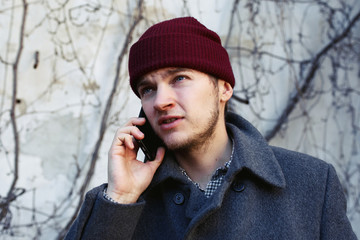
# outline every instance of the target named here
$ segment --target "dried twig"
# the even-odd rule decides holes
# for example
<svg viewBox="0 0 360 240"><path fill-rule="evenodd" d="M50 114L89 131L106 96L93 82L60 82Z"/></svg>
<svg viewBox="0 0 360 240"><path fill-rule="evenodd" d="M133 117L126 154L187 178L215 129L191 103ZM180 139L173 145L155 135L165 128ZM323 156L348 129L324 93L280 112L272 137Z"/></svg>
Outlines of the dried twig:
<svg viewBox="0 0 360 240"><path fill-rule="evenodd" d="M317 53L314 58L310 62L311 66L307 74L304 79L302 86L300 88L296 88L291 94L286 106L282 112L276 123L273 128L268 131L263 136L269 141L272 139L281 128L281 127L287 120L289 116L295 108L302 96L306 93L309 88L320 65L322 60L330 50L334 48L337 44L347 37L355 25L360 19L360 11L355 16L349 23L349 25L345 28L343 32L336 37Z"/></svg>
<svg viewBox="0 0 360 240"><path fill-rule="evenodd" d="M19 136L17 124L16 119L16 107L18 99L17 100L18 68L19 64L23 50L24 46L24 37L26 18L27 15L28 3L24 0L22 2L23 11L20 30L19 41L19 45L14 63L12 65L13 80L12 89L12 98L10 111L10 115L12 130L14 138L14 162L13 179L10 187L7 194L6 198L2 201L0 206L1 210L0 217L0 222L2 222L4 218L8 223L4 225L4 229L8 228L10 223L6 218L10 212L10 205L16 198L24 193L25 189L17 189L16 186L19 176L19 157L20 151L19 140ZM20 192L17 191L20 190Z"/></svg>

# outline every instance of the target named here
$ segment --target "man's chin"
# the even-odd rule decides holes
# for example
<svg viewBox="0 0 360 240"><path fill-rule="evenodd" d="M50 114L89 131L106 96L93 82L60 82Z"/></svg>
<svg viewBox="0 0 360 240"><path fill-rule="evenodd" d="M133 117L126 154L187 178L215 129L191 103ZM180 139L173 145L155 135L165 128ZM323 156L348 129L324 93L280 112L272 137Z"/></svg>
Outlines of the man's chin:
<svg viewBox="0 0 360 240"><path fill-rule="evenodd" d="M187 149L190 147L191 147L191 143L185 139L175 138L168 138L163 140L167 148L168 149L172 151L178 151L182 150Z"/></svg>

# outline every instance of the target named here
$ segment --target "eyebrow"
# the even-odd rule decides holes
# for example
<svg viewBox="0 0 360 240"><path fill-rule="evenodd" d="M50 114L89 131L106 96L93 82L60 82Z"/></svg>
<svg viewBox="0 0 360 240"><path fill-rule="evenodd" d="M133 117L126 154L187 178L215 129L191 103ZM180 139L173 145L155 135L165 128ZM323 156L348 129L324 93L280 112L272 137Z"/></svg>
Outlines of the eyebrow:
<svg viewBox="0 0 360 240"><path fill-rule="evenodd" d="M180 72L191 72L192 70L188 68L183 68L179 67L177 68L171 68L167 69L167 71L163 74L166 76L172 75L176 74ZM143 77L141 77L138 82L136 86L136 90L138 91L139 87L140 87L147 84L148 81Z"/></svg>
<svg viewBox="0 0 360 240"><path fill-rule="evenodd" d="M185 68L170 68L169 70L168 68L167 74L172 75L170 74L175 74L179 72L187 72L191 71L191 69Z"/></svg>

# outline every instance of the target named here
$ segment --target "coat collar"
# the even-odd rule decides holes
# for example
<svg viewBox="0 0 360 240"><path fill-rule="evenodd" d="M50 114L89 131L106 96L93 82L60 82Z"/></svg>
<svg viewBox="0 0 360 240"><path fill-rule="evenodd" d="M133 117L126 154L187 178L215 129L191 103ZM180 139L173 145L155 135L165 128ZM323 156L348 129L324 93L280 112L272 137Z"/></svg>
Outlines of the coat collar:
<svg viewBox="0 0 360 240"><path fill-rule="evenodd" d="M237 174L243 170L247 170L265 182L275 187L284 188L286 184L282 170L269 145L259 132L247 121L238 115L229 112L226 117L226 122L228 131L232 138L235 146L234 149L233 158L228 172L225 178L225 180L230 182ZM184 182L187 181L181 172L174 156L168 151L163 162L157 171L149 188L151 188L167 179L172 179Z"/></svg>
<svg viewBox="0 0 360 240"><path fill-rule="evenodd" d="M228 131L232 136L235 145L234 150L233 160L226 178L229 181L238 173L243 170L247 170L267 183L276 187L283 188L286 186L285 178L281 168L271 148L263 137L256 128L243 118L233 113L228 113L226 119Z"/></svg>

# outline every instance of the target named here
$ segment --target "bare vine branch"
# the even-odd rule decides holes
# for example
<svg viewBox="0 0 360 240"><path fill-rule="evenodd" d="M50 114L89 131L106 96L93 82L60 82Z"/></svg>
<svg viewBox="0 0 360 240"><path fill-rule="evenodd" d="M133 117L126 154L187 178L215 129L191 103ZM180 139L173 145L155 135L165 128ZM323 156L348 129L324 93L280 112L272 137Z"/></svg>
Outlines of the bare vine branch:
<svg viewBox="0 0 360 240"><path fill-rule="evenodd" d="M5 199L1 199L0 208L1 211L0 216L0 223L6 222L4 224L4 229L9 228L11 219L10 206L11 202L15 201L17 197L18 197L26 191L23 189L17 189L16 186L19 176L19 157L20 151L19 140L19 136L17 124L16 119L16 107L18 99L17 100L18 77L18 69L22 54L24 46L24 36L26 19L27 15L28 3L24 0L22 0L22 6L23 10L20 31L19 42L19 46L17 50L15 61L12 65L13 80L12 87L12 99L11 104L10 115L12 130L14 138L14 162L13 179Z"/></svg>
<svg viewBox="0 0 360 240"><path fill-rule="evenodd" d="M328 52L336 46L340 42L348 36L353 28L360 19L360 12L358 12L341 34L336 37L317 53L310 63L311 65L307 74L304 79L302 86L300 88L296 88L292 93L288 102L281 115L276 122L273 128L266 132L264 137L269 141L273 138L287 120L289 116L295 108L297 104L301 98L308 90L321 63L322 59L326 56Z"/></svg>

